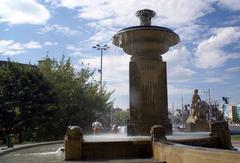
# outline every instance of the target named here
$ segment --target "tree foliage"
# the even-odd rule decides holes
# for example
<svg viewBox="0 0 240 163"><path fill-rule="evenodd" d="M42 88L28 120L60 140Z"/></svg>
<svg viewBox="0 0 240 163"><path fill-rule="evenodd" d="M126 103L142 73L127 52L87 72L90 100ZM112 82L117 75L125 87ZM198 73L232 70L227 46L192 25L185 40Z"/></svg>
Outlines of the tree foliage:
<svg viewBox="0 0 240 163"><path fill-rule="evenodd" d="M94 71L92 71L87 67L82 66L82 68L78 71L75 70L71 62L70 58L65 59L64 55L61 60L57 61L53 59L48 58L39 64L40 70L46 79L53 84L55 89L57 93L58 103L57 101L58 110L54 118L57 121L53 130L61 135L66 130L67 126L72 125L78 125L87 130L91 130L91 124L95 119L99 119L107 128L110 123L110 111L113 103L109 99L112 92L108 92L103 88L101 91L99 88L99 83L93 80Z"/></svg>
<svg viewBox="0 0 240 163"><path fill-rule="evenodd" d="M28 140L33 139L37 139L41 135L42 131L47 125L51 117L55 112L54 104L56 100L54 91L51 87L50 83L44 79L42 75L36 67L29 65L23 65L17 64L9 61L0 69L0 109L1 113L0 122L1 128L7 132L5 133L13 132L18 133L21 141L22 136L23 137Z"/></svg>
<svg viewBox="0 0 240 163"><path fill-rule="evenodd" d="M123 110L119 108L116 108L112 110L112 123L118 126L125 126L127 125L127 121L129 118L129 113L130 115L129 110L130 109L126 110Z"/></svg>
<svg viewBox="0 0 240 163"><path fill-rule="evenodd" d="M38 66L25 65L8 61L6 64L2 65L0 71L0 124L1 132L6 134L14 132L14 133L19 135L20 140L34 140L38 141L62 139L66 130L69 125L78 125L86 131L91 130L91 123L97 119L98 119L103 123L104 127L109 127L110 123L110 112L112 107L112 103L109 99L112 94L104 88L99 90L99 83L93 79L94 72L84 65L80 70L76 71L70 59L63 56L60 61L48 58L39 62Z"/></svg>

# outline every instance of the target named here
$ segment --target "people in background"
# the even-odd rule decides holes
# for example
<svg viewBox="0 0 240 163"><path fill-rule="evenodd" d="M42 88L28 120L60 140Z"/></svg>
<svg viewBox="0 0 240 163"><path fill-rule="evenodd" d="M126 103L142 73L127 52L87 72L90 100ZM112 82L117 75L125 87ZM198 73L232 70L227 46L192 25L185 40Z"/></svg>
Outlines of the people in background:
<svg viewBox="0 0 240 163"><path fill-rule="evenodd" d="M103 128L102 124L97 120L96 121L92 123L92 127L93 133L94 134L96 135L101 133L101 131Z"/></svg>
<svg viewBox="0 0 240 163"><path fill-rule="evenodd" d="M116 134L118 133L118 126L114 124L112 127L111 132L111 133Z"/></svg>

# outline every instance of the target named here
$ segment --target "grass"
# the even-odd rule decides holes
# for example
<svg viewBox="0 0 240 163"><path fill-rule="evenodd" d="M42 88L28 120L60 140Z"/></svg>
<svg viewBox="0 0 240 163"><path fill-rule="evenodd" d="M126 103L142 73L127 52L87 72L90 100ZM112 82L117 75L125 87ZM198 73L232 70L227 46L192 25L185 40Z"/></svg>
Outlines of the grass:
<svg viewBox="0 0 240 163"><path fill-rule="evenodd" d="M240 135L233 135L232 137L231 135L231 140L240 141Z"/></svg>

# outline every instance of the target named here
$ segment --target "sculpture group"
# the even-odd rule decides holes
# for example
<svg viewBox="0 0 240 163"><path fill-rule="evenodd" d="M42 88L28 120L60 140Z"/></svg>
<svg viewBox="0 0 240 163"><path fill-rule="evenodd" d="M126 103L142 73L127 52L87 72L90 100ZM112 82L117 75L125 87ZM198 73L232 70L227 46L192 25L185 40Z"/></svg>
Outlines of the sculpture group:
<svg viewBox="0 0 240 163"><path fill-rule="evenodd" d="M189 115L191 115L193 119L199 119L203 120L207 118L207 113L209 110L209 105L204 101L202 101L198 93L198 89L196 89L195 88L194 93L192 97L191 112L191 114Z"/></svg>

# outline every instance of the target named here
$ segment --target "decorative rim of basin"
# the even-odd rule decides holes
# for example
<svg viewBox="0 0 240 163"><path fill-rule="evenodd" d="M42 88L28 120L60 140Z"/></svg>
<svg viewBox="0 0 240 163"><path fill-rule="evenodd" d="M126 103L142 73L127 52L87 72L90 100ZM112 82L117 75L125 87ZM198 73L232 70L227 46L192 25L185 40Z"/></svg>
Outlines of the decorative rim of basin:
<svg viewBox="0 0 240 163"><path fill-rule="evenodd" d="M119 31L118 33L119 33L131 30L158 30L165 31L169 32L174 33L177 35L174 31L168 28L159 26L134 26L126 28L125 28Z"/></svg>
<svg viewBox="0 0 240 163"><path fill-rule="evenodd" d="M165 32L166 32L175 37L175 39L170 42L172 43L168 44L171 46L176 45L179 41L180 43L180 38L178 34L177 34L172 30L168 28L159 26L134 26L126 28L125 28L121 30L113 36L112 43L117 46L120 47L122 47L122 42L120 42L118 41L122 39L119 37L125 33L127 33L133 31L140 31L144 30L148 31Z"/></svg>
<svg viewBox="0 0 240 163"><path fill-rule="evenodd" d="M140 26L134 26L125 28L117 32L112 38L112 43L117 46L123 48L124 51L128 54L132 55L135 53L150 53L163 54L169 50L169 48L175 45L180 42L180 38L178 34L177 34L172 30L168 28L159 26L152 26L151 23L151 18L155 16L156 14L153 10L145 9L136 12L136 16L140 19ZM140 45L143 43L144 47Z"/></svg>

